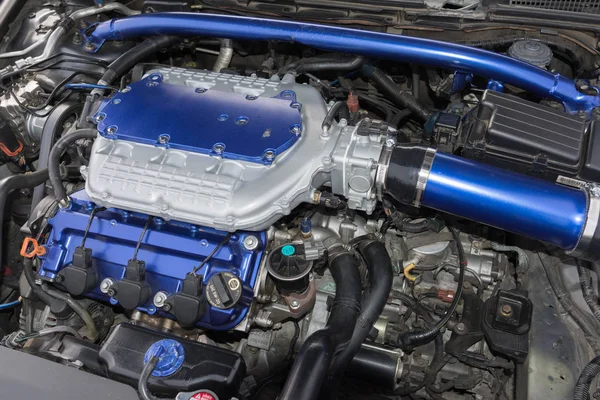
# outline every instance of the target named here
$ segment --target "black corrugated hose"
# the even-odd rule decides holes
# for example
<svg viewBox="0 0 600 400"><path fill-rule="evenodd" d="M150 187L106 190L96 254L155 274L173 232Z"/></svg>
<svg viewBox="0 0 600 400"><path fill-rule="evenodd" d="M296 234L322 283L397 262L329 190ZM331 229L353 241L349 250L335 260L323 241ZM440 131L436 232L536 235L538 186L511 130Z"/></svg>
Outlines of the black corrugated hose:
<svg viewBox="0 0 600 400"><path fill-rule="evenodd" d="M582 291L584 299L585 300L596 319L600 322L600 306L598 303L598 298L595 293L591 285L591 276L590 271L588 267L591 264L582 260L576 259L577 270L579 275L580 284Z"/></svg>
<svg viewBox="0 0 600 400"><path fill-rule="evenodd" d="M321 398L328 399L335 399L338 385L348 366L371 331L374 324L381 314L388 299L392 287L393 275L393 270L390 258L383 243L373 240L367 240L359 243L358 249L365 261L369 274L369 285L363 292L361 307L361 313L356 322L350 343L339 354L335 356L331 364L327 380L322 386Z"/></svg>
<svg viewBox="0 0 600 400"><path fill-rule="evenodd" d="M579 377L575 386L573 397L574 400L589 400L589 389L591 384L593 380L600 372L600 356L597 356L589 362L584 368L582 372Z"/></svg>
<svg viewBox="0 0 600 400"><path fill-rule="evenodd" d="M360 312L361 290L361 280L358 268L358 262L351 253L344 251L330 256L329 269L336 285L336 292L331 311L326 327L313 333L304 343L294 362L283 389L278 400L313 400L317 398L334 356L346 346L352 338L353 330L347 328L355 325Z"/></svg>
<svg viewBox="0 0 600 400"><path fill-rule="evenodd" d="M91 128L89 129L81 129L68 134L67 134L58 140L51 150L48 162L48 168L49 178L54 191L54 195L59 204L63 206L67 198L66 190L62 182L62 177L60 171L60 159L62 155L67 149L69 147L79 140L84 139L95 139L98 133L96 129Z"/></svg>
<svg viewBox="0 0 600 400"><path fill-rule="evenodd" d="M414 97L409 93L401 90L399 86L381 70L371 65L367 64L362 67L361 71L364 76L372 80L380 91L391 100L402 108L409 109L419 120L426 121L431 117L432 113Z"/></svg>

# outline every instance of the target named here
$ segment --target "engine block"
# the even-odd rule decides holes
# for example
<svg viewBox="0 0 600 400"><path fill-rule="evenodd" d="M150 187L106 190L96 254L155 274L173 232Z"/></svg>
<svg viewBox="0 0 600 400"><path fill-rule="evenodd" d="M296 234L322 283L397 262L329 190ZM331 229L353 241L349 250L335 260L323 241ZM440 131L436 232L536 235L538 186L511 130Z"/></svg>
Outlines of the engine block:
<svg viewBox="0 0 600 400"><path fill-rule="evenodd" d="M151 219L146 233L141 235L149 216L116 209L97 211L91 220L84 247L91 250L90 262L82 267L74 268L80 259L77 250L81 245L92 211L96 206L84 192L80 191L72 196L72 203L69 209L60 209L50 221L52 229L46 245L46 252L39 273L41 278L57 282L73 294L78 294L116 305L121 305L131 286L118 284L126 281L135 286L135 279L127 275L128 265L134 254L136 246L140 243L137 260L145 262L143 274L139 278L142 286L147 285L147 295L139 300L138 310L154 315L164 316L179 320L195 306L199 307L191 318L198 317L194 324L203 328L215 330L230 330L237 326L246 316L253 299L262 256L267 239L264 232L238 232L231 234L180 222L166 221L160 218ZM80 293L73 293L72 288L83 275L94 281ZM200 280L197 293L189 293L190 274L196 268Z"/></svg>

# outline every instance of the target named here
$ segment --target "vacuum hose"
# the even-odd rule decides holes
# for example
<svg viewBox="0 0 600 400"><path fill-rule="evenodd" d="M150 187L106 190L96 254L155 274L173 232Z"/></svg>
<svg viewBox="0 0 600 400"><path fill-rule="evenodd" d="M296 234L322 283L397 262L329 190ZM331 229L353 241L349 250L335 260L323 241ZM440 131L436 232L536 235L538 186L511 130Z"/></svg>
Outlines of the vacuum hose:
<svg viewBox="0 0 600 400"><path fill-rule="evenodd" d="M355 325L360 312L361 284L357 260L340 245L329 249L329 268L336 285L336 292L329 319L325 328L314 333L307 338L294 362L282 392L279 398L281 400L314 400L318 396L334 356L345 349L353 335L353 330L347 328Z"/></svg>
<svg viewBox="0 0 600 400"><path fill-rule="evenodd" d="M386 193L401 203L417 207L424 206L554 245L568 251L573 256L593 261L600 259L600 246L593 245L600 243L600 231L598 222L600 215L600 189L592 185L581 188L568 187L501 169L449 154L439 152L434 148L418 146L402 146L391 149L386 149L382 155L377 176L378 193Z"/></svg>

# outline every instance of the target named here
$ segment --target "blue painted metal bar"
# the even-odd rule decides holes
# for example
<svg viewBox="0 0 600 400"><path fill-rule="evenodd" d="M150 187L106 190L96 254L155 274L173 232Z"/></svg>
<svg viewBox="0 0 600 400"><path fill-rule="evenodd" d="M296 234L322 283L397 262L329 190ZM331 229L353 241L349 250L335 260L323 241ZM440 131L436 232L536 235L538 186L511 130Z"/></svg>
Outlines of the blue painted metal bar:
<svg viewBox="0 0 600 400"><path fill-rule="evenodd" d="M586 221L587 209L587 200L585 192L538 179L515 173L444 153L438 152L435 156L421 201L423 205L442 211L555 245L565 249L571 250L577 245Z"/></svg>
<svg viewBox="0 0 600 400"><path fill-rule="evenodd" d="M157 35L210 36L244 40L278 40L298 43L328 51L357 54L370 57L439 67L490 78L525 89L541 97L553 98L563 103L569 112L581 110L589 111L600 105L600 97L596 95L584 95L577 90L572 80L512 58L480 49L444 42L398 35L291 21L285 21L246 17L192 13L155 13L115 19L97 24L87 38L97 49L107 40L122 40L134 37Z"/></svg>

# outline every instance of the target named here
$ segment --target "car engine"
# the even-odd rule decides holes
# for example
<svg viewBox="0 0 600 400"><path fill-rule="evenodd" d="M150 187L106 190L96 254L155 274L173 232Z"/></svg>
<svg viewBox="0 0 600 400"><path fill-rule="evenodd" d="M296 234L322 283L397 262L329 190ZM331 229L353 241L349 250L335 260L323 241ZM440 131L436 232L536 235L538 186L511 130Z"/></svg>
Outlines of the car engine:
<svg viewBox="0 0 600 400"><path fill-rule="evenodd" d="M116 2L5 0L0 3L0 208L4 225L0 231L0 398L189 400L314 399L597 399L600 344L600 144L599 43L594 20L597 15L569 15L481 2L407 5L308 2L279 10L277 2L153 1Z"/></svg>

